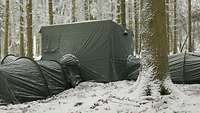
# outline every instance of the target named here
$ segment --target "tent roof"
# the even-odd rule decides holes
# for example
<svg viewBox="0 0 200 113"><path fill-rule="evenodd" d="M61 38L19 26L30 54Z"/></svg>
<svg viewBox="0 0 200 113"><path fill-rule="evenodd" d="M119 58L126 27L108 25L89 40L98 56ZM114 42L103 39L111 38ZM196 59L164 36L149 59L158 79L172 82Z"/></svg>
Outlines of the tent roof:
<svg viewBox="0 0 200 113"><path fill-rule="evenodd" d="M39 32L40 34L41 32L41 30L44 29L52 27L59 27L71 25L76 25L76 24L80 25L85 24L99 22L109 22L117 24L112 20L104 19L106 20L93 20L85 21L77 22L62 24L56 24L50 25L42 26Z"/></svg>

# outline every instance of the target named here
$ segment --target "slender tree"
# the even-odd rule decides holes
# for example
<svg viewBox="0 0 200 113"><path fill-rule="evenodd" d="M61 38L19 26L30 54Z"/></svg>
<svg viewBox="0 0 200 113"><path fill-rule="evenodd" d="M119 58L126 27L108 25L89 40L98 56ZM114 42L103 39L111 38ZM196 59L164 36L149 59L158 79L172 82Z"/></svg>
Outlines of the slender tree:
<svg viewBox="0 0 200 113"><path fill-rule="evenodd" d="M128 29L133 32L133 12L132 14L133 11L133 7L132 3L133 5L132 0L129 0L128 3ZM134 36L132 37L133 39L133 44L134 42Z"/></svg>
<svg viewBox="0 0 200 113"><path fill-rule="evenodd" d="M5 17L5 22L4 20L5 24L4 26L5 26L4 40L4 55L5 57L8 53L8 45L9 31L8 32L9 28L9 19L10 13L9 15L10 9L9 5L10 7L9 3L10 4L9 0L6 0L6 4Z"/></svg>
<svg viewBox="0 0 200 113"><path fill-rule="evenodd" d="M128 26L129 30L133 30L133 17L132 10L133 12L132 4L132 0L129 0L128 3Z"/></svg>
<svg viewBox="0 0 200 113"><path fill-rule="evenodd" d="M22 0L20 0L20 56L25 56L24 47L24 1Z"/></svg>
<svg viewBox="0 0 200 113"><path fill-rule="evenodd" d="M139 5L139 40L138 44L139 42L138 48L139 52L137 53L140 54L141 53L142 43L142 35L141 35L143 30L142 29L143 20L142 19L142 11L143 13L142 9L143 5L143 0L140 0Z"/></svg>
<svg viewBox="0 0 200 113"><path fill-rule="evenodd" d="M121 24L125 29L126 27L126 5L124 4L126 4L125 0L121 0Z"/></svg>
<svg viewBox="0 0 200 113"><path fill-rule="evenodd" d="M192 22L191 17L192 19L191 14L191 0L188 0L188 51L191 52L193 51L192 42L192 32L191 34L192 30Z"/></svg>
<svg viewBox="0 0 200 113"><path fill-rule="evenodd" d="M53 24L53 4L52 0L48 0L49 12L49 24Z"/></svg>
<svg viewBox="0 0 200 113"><path fill-rule="evenodd" d="M134 31L135 41L135 53L138 54L139 52L139 46L138 48L139 42L138 44L139 40L139 34L138 36L139 32L138 34L139 29L138 22L139 18L138 17L138 9L139 11L138 6L138 0L134 0L134 15L135 25L134 23L135 27Z"/></svg>
<svg viewBox="0 0 200 113"><path fill-rule="evenodd" d="M119 24L121 24L121 7L120 9L121 0L117 0L117 15L116 22Z"/></svg>
<svg viewBox="0 0 200 113"><path fill-rule="evenodd" d="M33 58L33 43L32 28L32 0L28 0L26 1L27 15L27 56L31 58Z"/></svg>
<svg viewBox="0 0 200 113"><path fill-rule="evenodd" d="M93 20L97 19L93 17L91 13L91 7L90 6L92 2L92 0L85 0L84 3L85 16L85 20Z"/></svg>
<svg viewBox="0 0 200 113"><path fill-rule="evenodd" d="M173 43L174 43L173 49L173 53L176 54L177 52L177 40L178 42L177 37L177 4L176 0L174 0L174 30L173 31L174 35L174 39Z"/></svg>
<svg viewBox="0 0 200 113"><path fill-rule="evenodd" d="M76 0L72 0L72 22L76 22Z"/></svg>

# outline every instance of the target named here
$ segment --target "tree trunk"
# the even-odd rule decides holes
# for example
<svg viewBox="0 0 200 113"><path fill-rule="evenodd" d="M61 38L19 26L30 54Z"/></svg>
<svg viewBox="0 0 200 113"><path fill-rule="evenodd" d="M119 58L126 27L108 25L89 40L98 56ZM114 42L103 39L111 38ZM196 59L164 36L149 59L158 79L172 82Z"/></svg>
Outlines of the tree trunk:
<svg viewBox="0 0 200 113"><path fill-rule="evenodd" d="M177 52L177 4L176 0L174 0L174 42L173 40L174 44L174 45L173 49L174 47L173 52L175 55Z"/></svg>
<svg viewBox="0 0 200 113"><path fill-rule="evenodd" d="M133 13L132 15L133 7L132 3L133 5L132 0L129 0L128 3L128 28L132 33L133 31ZM134 36L132 36L133 42L134 44Z"/></svg>
<svg viewBox="0 0 200 113"><path fill-rule="evenodd" d="M160 95L164 94L168 94L169 92L165 86L165 81L168 80L168 53L167 42L166 25L165 0L144 0L143 3L143 12L142 16L144 21L142 25L144 30L142 34L143 38L142 55L141 63L142 67L142 71L141 71L137 81L140 85L136 91L141 91L143 88L142 95L146 95L148 96L160 94Z"/></svg>
<svg viewBox="0 0 200 113"><path fill-rule="evenodd" d="M24 1L22 0L20 0L20 56L25 56L24 49L24 7L23 9L24 5Z"/></svg>
<svg viewBox="0 0 200 113"><path fill-rule="evenodd" d="M119 24L121 24L121 7L120 9L121 0L117 0L117 15L116 22Z"/></svg>
<svg viewBox="0 0 200 113"><path fill-rule="evenodd" d="M48 7L49 5L49 24L53 24L53 4L52 0L48 0L48 5L49 3ZM75 0L71 0L73 1Z"/></svg>
<svg viewBox="0 0 200 113"><path fill-rule="evenodd" d="M92 1L90 0L85 0L84 3L85 16L85 20L93 20L97 19L93 17L91 13L90 3L91 5Z"/></svg>
<svg viewBox="0 0 200 113"><path fill-rule="evenodd" d="M193 48L192 45L192 32L191 34L192 30L191 32L192 28L192 24L191 15L191 0L188 0L188 51L190 52L194 51L191 49Z"/></svg>
<svg viewBox="0 0 200 113"><path fill-rule="evenodd" d="M138 29L139 25L138 27L138 0L134 0L134 13L135 27L134 35L135 37L135 54L138 54L139 52L138 50L139 46L138 48L139 43L137 42L139 42Z"/></svg>
<svg viewBox="0 0 200 113"><path fill-rule="evenodd" d="M27 11L27 56L31 58L33 58L33 43L32 28L32 0L27 0L27 7L26 5Z"/></svg>
<svg viewBox="0 0 200 113"><path fill-rule="evenodd" d="M76 22L77 21L76 16L76 0L72 0L72 22Z"/></svg>
<svg viewBox="0 0 200 113"><path fill-rule="evenodd" d="M139 7L140 7L139 10L139 17L140 15L139 24L139 41L138 44L139 42L138 48L138 52L139 50L138 54L142 53L141 52L142 46L142 33L143 29L142 26L143 22L142 17L142 10L143 4L143 0L140 0Z"/></svg>
<svg viewBox="0 0 200 113"><path fill-rule="evenodd" d="M167 36L168 48L167 46L168 50L168 55L170 52L170 34L169 36L170 31L169 20L169 0L166 0L166 30L167 28L166 32L167 30L166 34L167 32Z"/></svg>
<svg viewBox="0 0 200 113"><path fill-rule="evenodd" d="M9 19L10 13L9 15L10 11L9 8L10 10L9 6L10 2L9 4L9 0L6 0L6 4L5 17L5 27L4 40L4 55L5 57L8 53L8 44L9 30L8 32L9 28Z"/></svg>
<svg viewBox="0 0 200 113"><path fill-rule="evenodd" d="M126 4L125 0L121 0L121 24L125 29L126 27L126 5L124 4Z"/></svg>

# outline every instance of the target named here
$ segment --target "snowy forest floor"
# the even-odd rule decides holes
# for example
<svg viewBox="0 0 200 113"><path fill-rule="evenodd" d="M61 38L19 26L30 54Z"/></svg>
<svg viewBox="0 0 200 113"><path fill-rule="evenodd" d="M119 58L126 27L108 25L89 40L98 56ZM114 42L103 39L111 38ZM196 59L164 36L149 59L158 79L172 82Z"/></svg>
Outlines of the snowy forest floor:
<svg viewBox="0 0 200 113"><path fill-rule="evenodd" d="M164 96L160 97L161 101L155 97L141 99L135 100L131 99L131 95L132 96L130 91L135 82L132 81L118 81L120 82L115 82L104 84L102 83L84 82L80 84L75 88L70 89L50 98L43 100L35 101L16 105L0 106L0 113L200 113L200 84L184 85L180 84L176 85L179 89L187 95L187 99L179 100L172 98L169 96Z"/></svg>

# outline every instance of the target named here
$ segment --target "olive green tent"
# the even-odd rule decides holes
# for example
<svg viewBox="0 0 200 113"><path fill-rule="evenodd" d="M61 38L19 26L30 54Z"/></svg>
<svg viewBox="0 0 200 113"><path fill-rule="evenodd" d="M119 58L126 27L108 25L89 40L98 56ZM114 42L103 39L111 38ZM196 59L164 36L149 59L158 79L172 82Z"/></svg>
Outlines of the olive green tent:
<svg viewBox="0 0 200 113"><path fill-rule="evenodd" d="M84 81L92 80L98 82L107 82L127 79L129 73L127 66L127 57L132 53L133 49L132 42L132 34L125 29L121 26L110 20L106 20L102 21L97 21L78 23L69 24L61 25L45 26L41 28L42 42L42 59L49 60L55 60L59 61L60 58L66 54L73 54L79 59L80 63L81 72L81 76Z"/></svg>
<svg viewBox="0 0 200 113"><path fill-rule="evenodd" d="M193 53L183 53L181 54L177 54L169 56L169 67L171 78L174 83L200 83L200 55Z"/></svg>

